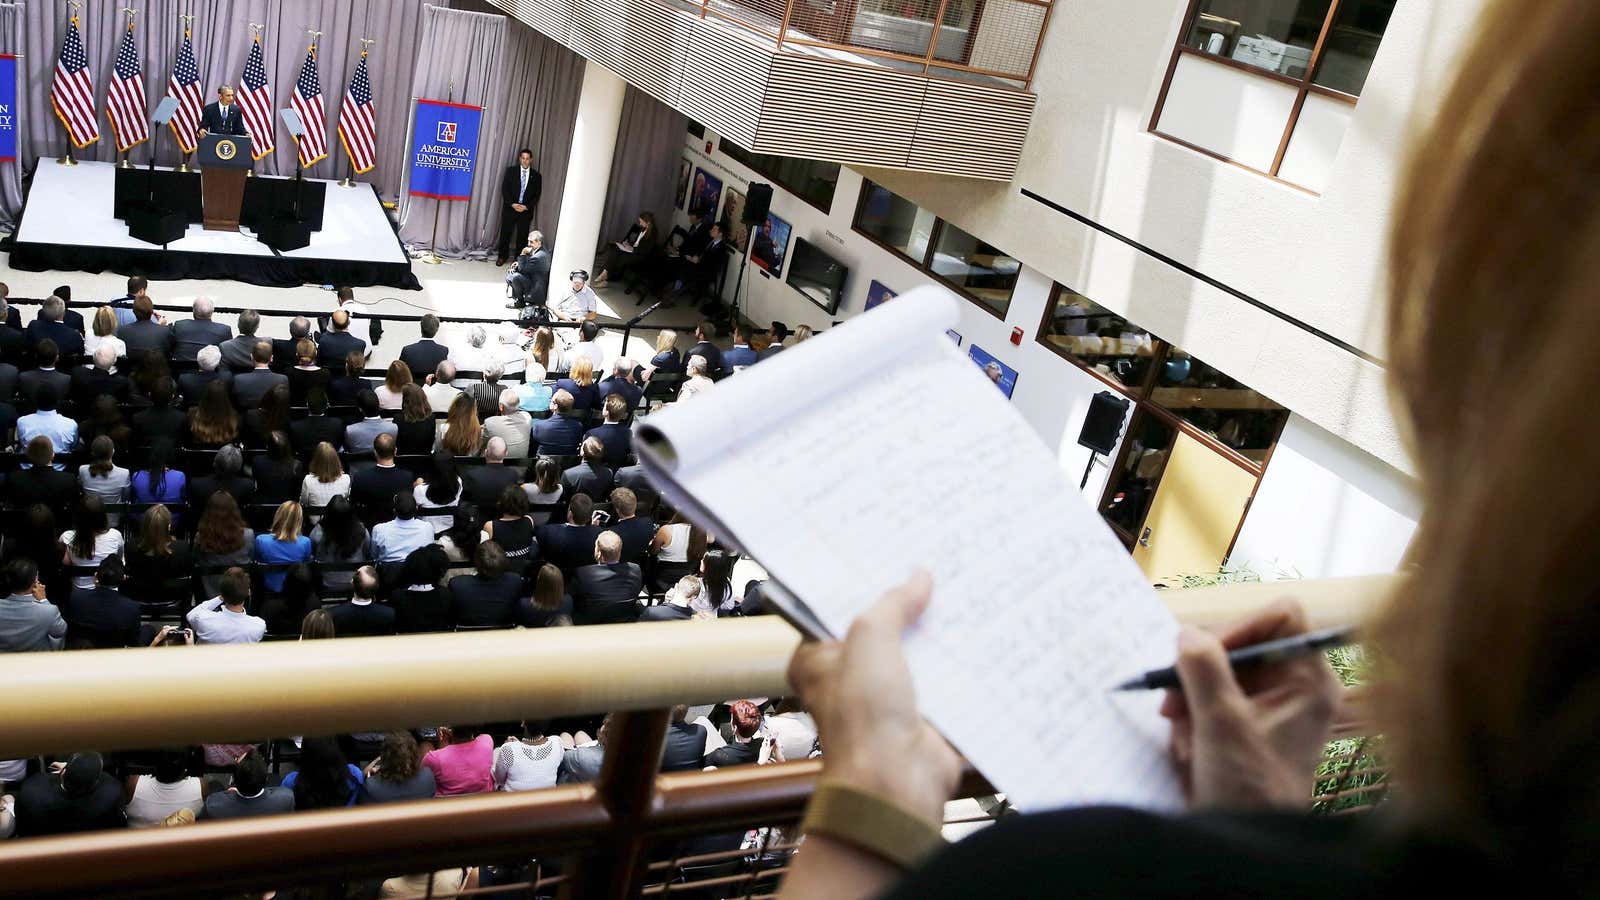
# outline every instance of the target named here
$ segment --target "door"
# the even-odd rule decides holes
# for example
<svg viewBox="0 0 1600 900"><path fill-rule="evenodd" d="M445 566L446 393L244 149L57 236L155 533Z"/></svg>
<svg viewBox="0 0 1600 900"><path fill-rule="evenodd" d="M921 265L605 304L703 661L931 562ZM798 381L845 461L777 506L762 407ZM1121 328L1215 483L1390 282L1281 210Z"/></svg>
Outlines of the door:
<svg viewBox="0 0 1600 900"><path fill-rule="evenodd" d="M1256 475L1179 429L1135 545L1132 556L1153 582L1180 575L1213 571L1223 563L1258 481Z"/></svg>

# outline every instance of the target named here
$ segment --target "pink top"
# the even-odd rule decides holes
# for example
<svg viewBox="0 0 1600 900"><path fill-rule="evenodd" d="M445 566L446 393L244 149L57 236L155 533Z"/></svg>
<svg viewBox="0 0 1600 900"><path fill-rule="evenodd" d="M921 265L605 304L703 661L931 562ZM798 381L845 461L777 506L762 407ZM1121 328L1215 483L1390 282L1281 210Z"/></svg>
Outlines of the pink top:
<svg viewBox="0 0 1600 900"><path fill-rule="evenodd" d="M431 751L425 755L421 762L434 773L436 788L435 797L494 791L492 775L494 749L492 739L488 734L481 734L470 742L452 745Z"/></svg>

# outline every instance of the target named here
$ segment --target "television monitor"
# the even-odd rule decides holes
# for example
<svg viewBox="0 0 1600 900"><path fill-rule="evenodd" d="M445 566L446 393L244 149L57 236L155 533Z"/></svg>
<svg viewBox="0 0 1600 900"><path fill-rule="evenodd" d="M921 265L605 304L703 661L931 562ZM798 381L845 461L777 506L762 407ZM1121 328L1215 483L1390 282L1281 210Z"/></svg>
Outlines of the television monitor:
<svg viewBox="0 0 1600 900"><path fill-rule="evenodd" d="M796 238L789 262L790 268L787 281L794 288L831 315L836 313L842 300L848 268L813 244L802 238Z"/></svg>

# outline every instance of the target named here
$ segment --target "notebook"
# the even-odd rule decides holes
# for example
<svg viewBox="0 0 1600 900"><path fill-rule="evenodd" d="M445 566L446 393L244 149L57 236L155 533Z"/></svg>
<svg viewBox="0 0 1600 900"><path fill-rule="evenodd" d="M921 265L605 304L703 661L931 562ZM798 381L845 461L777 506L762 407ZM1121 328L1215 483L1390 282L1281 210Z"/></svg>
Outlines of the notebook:
<svg viewBox="0 0 1600 900"><path fill-rule="evenodd" d="M906 633L904 643L922 714L1017 807L1031 811L1073 805L1120 804L1153 809L1177 809L1184 799L1167 757L1168 728L1157 712L1162 697L1154 692L1112 693L1110 686L1134 673L1171 664L1178 626L1131 558L1014 406L945 334L959 321L954 298L926 287L909 292L640 421L634 444L651 479L682 512L768 570L775 603L792 623L814 637L843 636L855 617L920 567L933 574L933 598L921 621Z"/></svg>

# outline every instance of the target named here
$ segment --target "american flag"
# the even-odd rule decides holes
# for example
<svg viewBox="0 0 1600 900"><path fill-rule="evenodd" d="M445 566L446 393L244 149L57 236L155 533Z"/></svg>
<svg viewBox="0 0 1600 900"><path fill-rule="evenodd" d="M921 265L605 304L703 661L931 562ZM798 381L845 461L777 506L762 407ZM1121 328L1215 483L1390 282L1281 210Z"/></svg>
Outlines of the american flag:
<svg viewBox="0 0 1600 900"><path fill-rule="evenodd" d="M133 35L133 26L128 24L117 55L113 76L109 83L107 114L115 135L118 152L124 152L150 138L148 110L142 75L142 68Z"/></svg>
<svg viewBox="0 0 1600 900"><path fill-rule="evenodd" d="M190 32L186 29L184 39L174 65L169 86L169 97L179 100L179 107L169 123L184 154L195 152L197 146L196 136L203 110L203 94L200 86L199 71L192 44Z"/></svg>
<svg viewBox="0 0 1600 900"><path fill-rule="evenodd" d="M309 166L327 157L326 130L326 121L319 75L316 63L316 48L314 43L309 50L301 68L291 105L301 118L305 131L304 135L297 141L302 166Z"/></svg>
<svg viewBox="0 0 1600 900"><path fill-rule="evenodd" d="M79 28L79 19L73 16L59 57L50 92L51 103L56 113L68 130L70 140L78 149L99 141L99 133L93 81Z"/></svg>
<svg viewBox="0 0 1600 900"><path fill-rule="evenodd" d="M343 144L356 174L368 172L376 167L375 150L376 127L372 87L368 69L367 54L364 50L340 108L338 129Z"/></svg>
<svg viewBox="0 0 1600 900"><path fill-rule="evenodd" d="M260 35L256 35L242 77L238 98L245 126L252 140L254 158L258 160L272 153L275 148L275 139L272 91L265 67Z"/></svg>

